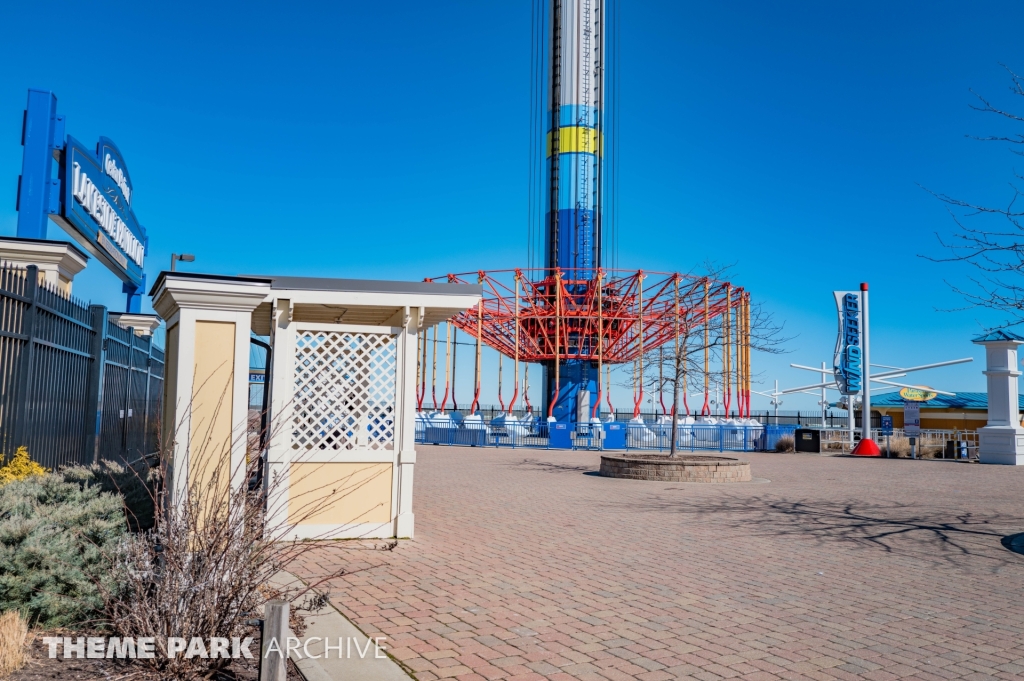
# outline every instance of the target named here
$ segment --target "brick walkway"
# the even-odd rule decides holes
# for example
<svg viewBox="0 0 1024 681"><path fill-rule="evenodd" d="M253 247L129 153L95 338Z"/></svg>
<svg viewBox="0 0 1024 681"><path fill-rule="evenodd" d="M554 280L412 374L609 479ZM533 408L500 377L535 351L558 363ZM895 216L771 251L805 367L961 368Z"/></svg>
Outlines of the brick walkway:
<svg viewBox="0 0 1024 681"><path fill-rule="evenodd" d="M947 462L864 460L776 454L748 454L754 476L772 480L767 484L706 485L612 480L592 475L600 459L594 453L426 447L420 450L415 483L416 539L390 552L344 551L350 569L371 568L334 581L331 586L334 603L367 634L387 636L390 650L423 681L439 678L480 679L703 679L956 679L1021 678L1024 672L1024 558L1005 549L999 539L1024 530L1024 470ZM319 562L338 560L317 549L307 553L306 577L316 576Z"/></svg>

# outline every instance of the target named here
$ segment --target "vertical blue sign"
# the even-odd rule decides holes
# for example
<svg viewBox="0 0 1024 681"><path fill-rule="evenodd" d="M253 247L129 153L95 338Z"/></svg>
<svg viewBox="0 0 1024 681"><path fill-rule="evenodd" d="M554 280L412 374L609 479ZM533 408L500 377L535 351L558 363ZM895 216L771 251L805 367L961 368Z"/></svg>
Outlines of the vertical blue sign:
<svg viewBox="0 0 1024 681"><path fill-rule="evenodd" d="M54 221L124 282L123 292L128 293L128 312L138 312L140 296L138 292L144 286L145 278L143 270L148 241L145 230L139 223L132 208L133 188L125 159L111 140L101 137L94 150L65 134L64 118L56 113L57 98L49 91L30 89L23 127L23 166L18 186L17 210L19 214L17 235L23 238L46 239L48 219Z"/></svg>

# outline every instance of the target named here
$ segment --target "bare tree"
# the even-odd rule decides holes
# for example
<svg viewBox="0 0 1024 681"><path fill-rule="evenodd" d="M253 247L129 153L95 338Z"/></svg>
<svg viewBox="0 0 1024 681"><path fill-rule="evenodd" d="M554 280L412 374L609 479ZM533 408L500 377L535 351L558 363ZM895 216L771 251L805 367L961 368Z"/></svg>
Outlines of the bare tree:
<svg viewBox="0 0 1024 681"><path fill-rule="evenodd" d="M969 306L996 310L1008 316L1000 327L1013 326L1024 322L1024 207L1019 204L1023 193L1019 182L1024 180L1024 176L1015 171L1010 186L1010 197L1005 207L985 206L955 198L943 193L927 190L946 204L958 229L946 240L937 234L938 241L951 253L949 257L942 258L922 257L937 262L965 262L978 269L978 275L968 277L969 286L946 283L968 302ZM1024 116L996 106L988 99L973 91L979 103L970 107L980 112L993 114L1016 124L1024 124ZM981 141L1008 142L1012 153L1024 156L1024 132L1005 136L968 137ZM1002 63L1011 80L1010 90L1015 96L1024 97L1024 79Z"/></svg>
<svg viewBox="0 0 1024 681"><path fill-rule="evenodd" d="M700 287L680 293L680 309L698 311L693 314L681 314L678 347L674 339L657 348L644 352L642 375L636 376L637 368L633 367L633 375L622 375L630 369L629 365L620 366L620 385L633 388L638 380L646 388L660 395L667 392L672 395L671 411L673 428L670 451L674 456L676 436L675 429L679 407L687 402L681 396L693 386L699 386L702 393L706 377L709 390L720 389L725 391L723 365L726 329L721 316L713 317L706 326L702 316L704 290ZM788 351L783 346L793 338L784 334L784 322L780 322L756 300L751 300L749 339L751 351L766 354L782 354ZM691 276L706 277L714 282L728 281L732 266L707 261ZM735 325L732 330L734 340L736 331ZM752 379L759 375L751 372Z"/></svg>

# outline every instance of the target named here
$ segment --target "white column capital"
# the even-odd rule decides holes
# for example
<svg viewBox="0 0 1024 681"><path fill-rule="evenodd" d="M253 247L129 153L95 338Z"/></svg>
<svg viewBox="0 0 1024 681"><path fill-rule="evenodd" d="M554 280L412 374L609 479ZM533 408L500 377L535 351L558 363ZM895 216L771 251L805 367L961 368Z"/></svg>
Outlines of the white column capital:
<svg viewBox="0 0 1024 681"><path fill-rule="evenodd" d="M212 310L249 313L270 296L271 286L270 280L236 277L227 277L181 273L161 272L150 292L153 299L153 307L159 316L169 323L181 309Z"/></svg>

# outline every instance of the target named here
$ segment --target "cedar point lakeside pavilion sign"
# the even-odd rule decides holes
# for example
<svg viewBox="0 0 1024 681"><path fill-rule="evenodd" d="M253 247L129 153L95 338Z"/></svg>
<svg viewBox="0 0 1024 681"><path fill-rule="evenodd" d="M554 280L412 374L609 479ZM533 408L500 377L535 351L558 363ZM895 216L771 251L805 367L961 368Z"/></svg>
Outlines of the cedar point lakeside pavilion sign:
<svg viewBox="0 0 1024 681"><path fill-rule="evenodd" d="M53 220L124 282L123 291L128 294L127 311L138 312L142 291L145 287L144 262L148 243L145 229L139 224L132 207L134 192L127 165L116 145L107 137L100 137L94 151L64 132L64 116L56 114L56 98L52 92L32 89L29 93L23 128L23 169L18 188L18 237L46 240L47 220ZM54 178L53 161L58 163Z"/></svg>

